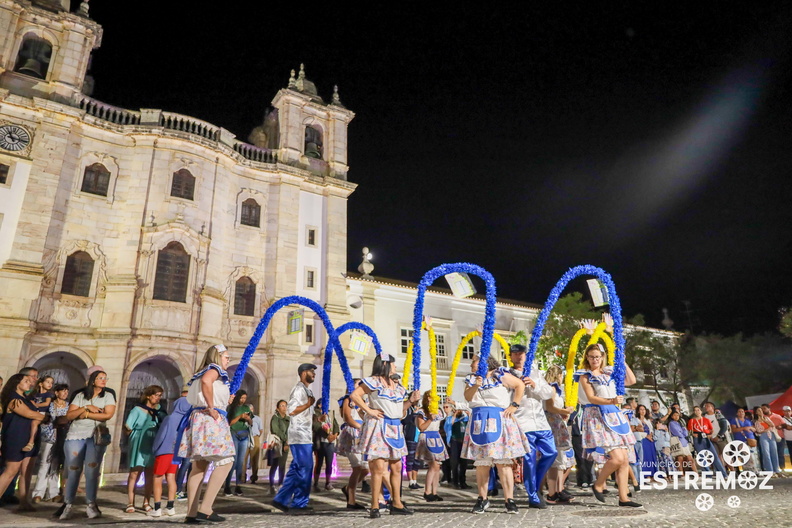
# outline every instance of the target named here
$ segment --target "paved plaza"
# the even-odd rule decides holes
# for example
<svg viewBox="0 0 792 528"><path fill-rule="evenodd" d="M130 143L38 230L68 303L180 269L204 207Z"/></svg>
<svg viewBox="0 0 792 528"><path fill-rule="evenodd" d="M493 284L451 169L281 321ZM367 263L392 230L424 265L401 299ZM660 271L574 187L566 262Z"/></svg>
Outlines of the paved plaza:
<svg viewBox="0 0 792 528"><path fill-rule="evenodd" d="M307 527L325 528L357 526L442 528L508 526L565 527L574 526L617 527L659 527L792 526L792 478L770 480L773 490L723 490L705 491L713 497L713 506L707 511L698 511L695 500L702 491L685 490L644 490L635 498L645 506L639 509L617 507L615 494L610 494L607 504L598 503L590 494L573 486L569 490L575 494L573 504L564 506L550 506L545 510L528 509L524 491L518 490L517 495L520 511L516 516L506 514L500 497L492 500L493 506L486 514L476 515L469 513L475 499L474 493L446 488L441 489L442 503L425 503L422 498L422 490L405 492L405 502L416 510L416 514L408 517L390 517L386 512L381 519L369 520L364 512L347 512L340 489L312 495L311 504L316 510L309 514L291 515L278 512L262 513L262 509L271 499L262 485L243 485L245 497L218 498L215 511L229 519L223 526L290 528ZM37 512L16 513L8 507L0 509L0 526L31 527L36 526L119 525L135 527L182 524L187 502L176 502L177 517L152 519L142 513L126 514L122 510L126 503L125 488L116 477L114 484L104 486L100 493L100 506L103 512L103 518L88 521L84 516L84 505L78 501L75 517L69 521L55 521L51 516L58 504L41 503ZM731 496L739 496L739 507L731 507L728 503ZM369 497L360 494L361 502Z"/></svg>

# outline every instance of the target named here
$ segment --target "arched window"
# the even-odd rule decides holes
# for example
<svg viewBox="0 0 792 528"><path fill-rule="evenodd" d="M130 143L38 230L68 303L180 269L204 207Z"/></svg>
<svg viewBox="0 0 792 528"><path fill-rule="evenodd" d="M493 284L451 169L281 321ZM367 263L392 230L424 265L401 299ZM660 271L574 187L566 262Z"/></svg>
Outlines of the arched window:
<svg viewBox="0 0 792 528"><path fill-rule="evenodd" d="M256 284L248 277L243 277L236 281L235 288L234 315L255 316Z"/></svg>
<svg viewBox="0 0 792 528"><path fill-rule="evenodd" d="M304 154L308 157L318 159L323 159L323 147L322 132L318 127L310 126L306 126L305 133Z"/></svg>
<svg viewBox="0 0 792 528"><path fill-rule="evenodd" d="M19 51L14 71L23 74L40 79L45 79L49 68L52 52L52 47L50 43L44 39L34 35L30 35L25 37Z"/></svg>
<svg viewBox="0 0 792 528"><path fill-rule="evenodd" d="M244 225L256 227L260 227L260 218L261 208L254 198L249 198L242 202L241 209L240 223Z"/></svg>
<svg viewBox="0 0 792 528"><path fill-rule="evenodd" d="M101 163L95 163L85 168L81 191L84 192L107 197L110 178L111 175L108 169Z"/></svg>
<svg viewBox="0 0 792 528"><path fill-rule="evenodd" d="M94 261L89 254L83 251L78 251L67 257L61 289L61 294L66 294L85 297L89 297L93 273Z"/></svg>
<svg viewBox="0 0 792 528"><path fill-rule="evenodd" d="M190 257L180 243L173 241L158 252L153 299L186 303Z"/></svg>
<svg viewBox="0 0 792 528"><path fill-rule="evenodd" d="M172 187L170 195L174 197L185 198L183 199L194 200L195 177L186 169L181 169L173 173Z"/></svg>

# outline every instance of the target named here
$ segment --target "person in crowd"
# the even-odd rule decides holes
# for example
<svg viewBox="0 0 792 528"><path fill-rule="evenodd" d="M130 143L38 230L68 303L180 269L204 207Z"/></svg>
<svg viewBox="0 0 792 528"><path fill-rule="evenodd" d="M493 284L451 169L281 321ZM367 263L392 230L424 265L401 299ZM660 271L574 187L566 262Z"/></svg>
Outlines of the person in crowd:
<svg viewBox="0 0 792 528"><path fill-rule="evenodd" d="M421 408L415 415L416 424L420 433L416 453L417 458L428 464L424 493L424 498L426 502L442 501L444 499L438 495L441 463L448 459L447 451L440 435L440 426L444 416L441 412L434 414L430 412L431 392L427 390L423 395L421 402Z"/></svg>
<svg viewBox="0 0 792 528"><path fill-rule="evenodd" d="M35 507L28 500L28 492L30 485L30 476L33 469L31 465L32 461L38 454L38 436L33 438L33 448L26 449L29 443L32 422L43 422L44 416L33 403L24 394L33 388L31 377L21 374L17 374L10 377L8 381L0 393L0 408L3 412L2 419L2 430L0 437L2 448L2 454L5 467L0 477L0 495L4 494L15 478L19 476L18 488L20 499L19 511L34 511Z"/></svg>
<svg viewBox="0 0 792 528"><path fill-rule="evenodd" d="M224 492L226 497L237 496L242 496L243 492L241 486L246 472L246 468L244 463L248 448L250 436L250 428L252 421L252 411L247 404L248 392L238 389L227 409L227 416L235 449L234 465L232 471L235 475L236 481L233 494L231 488L231 472L227 475Z"/></svg>
<svg viewBox="0 0 792 528"><path fill-rule="evenodd" d="M250 484L256 484L258 480L259 465L261 456L261 439L263 432L263 423L261 417L255 413L255 409L253 404L247 403L251 413L250 432L250 440L249 445L243 466L245 470L243 470L243 478L247 467L250 467L251 471Z"/></svg>
<svg viewBox="0 0 792 528"><path fill-rule="evenodd" d="M525 391L526 383L503 368L495 355L490 355L487 360L486 377L477 376L480 358L477 354L471 362L471 374L466 377L464 395L470 406L472 415L463 445L462 456L475 462L478 498L471 512L482 515L491 506L488 497L489 491L490 469L493 465L497 468L504 496L506 512L510 514L518 514L518 507L513 498L514 481L512 463L514 459L522 459L531 448L528 438L522 431L514 415L521 405Z"/></svg>
<svg viewBox="0 0 792 528"><path fill-rule="evenodd" d="M527 350L524 345L514 344L510 348L510 357L514 366L510 373L522 381L525 386L520 406L514 410L514 417L530 445L523 460L523 478L530 508L546 509L546 504L540 492L544 478L555 461L558 454L554 437L546 416L544 402L552 398L555 392L538 372L535 365L531 365L531 376L523 376Z"/></svg>
<svg viewBox="0 0 792 528"><path fill-rule="evenodd" d="M409 407L413 407L418 400L419 392L414 392L408 396L405 388L391 377L396 373L395 359L386 351L374 357L371 376L363 379L350 396L351 402L364 411L364 420L355 452L367 458L371 475L371 507L369 513L370 518L380 518L380 500L383 484L388 490L391 497L390 515L410 515L414 512L407 508L401 500L401 484L402 458L407 455L407 446L402 427L402 421Z"/></svg>
<svg viewBox="0 0 792 528"><path fill-rule="evenodd" d="M616 383L612 376L613 368L607 365L607 357L601 345L595 344L587 347L584 353L584 368L575 372L574 378L579 382L579 400L584 406L582 420L583 446L594 462L604 464L591 488L595 498L601 502L605 501L604 494L606 479L615 472L619 496L619 506L639 508L640 504L630 500L628 486L630 471L630 462L635 460L634 444L636 440L626 416L616 407L623 402L623 397L616 394ZM629 366L625 365L624 386L630 386L636 382L635 376Z"/></svg>
<svg viewBox="0 0 792 528"><path fill-rule="evenodd" d="M674 458L676 467L681 468L685 471L691 471L695 473L698 471L688 440L688 435L686 427L683 424L680 411L672 406L667 424L670 436L669 440L670 454Z"/></svg>
<svg viewBox="0 0 792 528"><path fill-rule="evenodd" d="M332 491L333 487L331 481L332 467L335 460L336 447L336 443L340 430L334 411L329 415L321 413L321 402L316 408L313 425L313 436L316 461L313 474L313 488L316 493L320 491L318 483L322 468L324 465L325 473L325 491Z"/></svg>
<svg viewBox="0 0 792 528"><path fill-rule="evenodd" d="M468 460L462 457L462 449L469 419L467 406L448 398L447 401L453 410L454 414L451 429L449 456L451 463L451 481L455 488L460 489L471 489L466 481L466 477L468 466Z"/></svg>
<svg viewBox="0 0 792 528"><path fill-rule="evenodd" d="M185 522L192 524L203 522L219 522L226 519L213 510L214 501L233 465L235 452L226 410L230 397L230 381L226 370L230 359L227 348L221 344L208 347L200 368L193 376L189 384L187 399L193 410L187 415L180 426L181 436L177 433L178 457L192 459L192 468L188 477L188 509ZM199 505L201 490L210 462L214 467Z"/></svg>
<svg viewBox="0 0 792 528"><path fill-rule="evenodd" d="M130 412L125 423L125 431L128 436L128 461L130 469L127 482L128 502L125 513L135 513L135 487L142 472L145 476L144 498L142 507L145 513L151 512L150 499L152 494L154 457L153 450L153 443L159 424L159 417L158 413L159 405L164 389L156 384L145 388L138 403Z"/></svg>
<svg viewBox="0 0 792 528"><path fill-rule="evenodd" d="M654 446L656 451L658 466L658 471L663 472L666 476L676 470L674 463L670 453L670 433L666 424L660 419L653 420L653 428Z"/></svg>
<svg viewBox="0 0 792 528"><path fill-rule="evenodd" d="M778 452L776 447L777 439L777 433L775 425L765 413L762 407L758 407L754 409L755 418L754 425L759 440L761 455L761 463L763 471L773 472L777 477L782 475L778 460Z"/></svg>
<svg viewBox="0 0 792 528"><path fill-rule="evenodd" d="M277 493L272 503L278 509L285 512L291 509L303 511L310 511L309 503L313 465L313 456L312 452L313 440L312 426L313 422L313 409L316 401L309 387L315 378L316 365L305 363L298 367L299 380L291 392L287 407L287 413L291 418L288 431L288 443L293 459L283 484Z"/></svg>
<svg viewBox="0 0 792 528"><path fill-rule="evenodd" d="M402 421L407 448L406 465L406 470L409 483L408 486L410 490L416 490L422 487L418 481L418 472L421 468L421 461L416 459L415 454L417 447L417 443L420 431L418 431L414 415L418 412L418 401L408 407L406 415Z"/></svg>
<svg viewBox="0 0 792 528"><path fill-rule="evenodd" d="M677 411L679 414L679 419L675 421L677 421L681 424L683 428L687 429L687 422L689 418L686 414L681 411L681 407L678 402L674 402L671 406L669 410L669 416L672 411Z"/></svg>
<svg viewBox="0 0 792 528"><path fill-rule="evenodd" d="M69 406L67 400L70 392L67 384L58 384L52 389L53 399L49 406L47 415L41 428L41 438L40 465L32 499L34 504L44 500L62 499L60 492L59 484L63 462L62 451L63 439L57 436L65 434L63 427L59 427L59 418L62 425L65 421L65 417ZM56 450L56 444L61 448Z"/></svg>
<svg viewBox="0 0 792 528"><path fill-rule="evenodd" d="M443 415L444 416L440 426L440 434L447 452L449 455L441 464L441 469L440 484L452 484L451 472L450 449L450 444L452 433L452 429L454 417L454 409L447 401L442 405Z"/></svg>
<svg viewBox="0 0 792 528"><path fill-rule="evenodd" d="M650 409L649 418L653 423L661 419L665 416L661 411L659 402L656 400L651 400L650 405Z"/></svg>
<svg viewBox="0 0 792 528"><path fill-rule="evenodd" d="M636 415L637 403L635 397L628 397L625 404L622 408L624 413L628 420L636 441L635 445L633 446L635 455L635 461L631 463L631 474L630 479L636 487L637 478L640 474L643 461L643 441L646 436L643 425ZM640 490L637 487L636 491Z"/></svg>
<svg viewBox="0 0 792 528"><path fill-rule="evenodd" d="M278 440L268 447L267 456L270 467L269 474L270 495L274 495L277 489L274 483L275 474L278 473L278 488L283 484L289 447L288 442L288 432L290 421L290 417L287 412L288 401L284 400L278 400L276 407L276 411L273 415L270 422L270 433Z"/></svg>
<svg viewBox="0 0 792 528"><path fill-rule="evenodd" d="M788 406L784 406L782 409L783 413L782 419L783 423L782 428L783 433L782 436L784 438L790 458L792 459L792 407ZM782 460L783 458L783 452L782 454Z"/></svg>
<svg viewBox="0 0 792 528"><path fill-rule="evenodd" d="M732 435L734 439L745 443L749 446L752 455L748 462L742 466L744 470L758 471L760 467L757 457L758 457L756 450L758 443L753 425L746 415L745 409L741 408L737 410L736 415L730 422L730 427Z"/></svg>
<svg viewBox="0 0 792 528"><path fill-rule="evenodd" d="M363 455L358 454L354 450L360 435L363 422L360 408L351 401L349 392L337 402L338 403L343 422L338 440L337 454L348 458L352 471L348 484L340 488L347 501L347 510L361 510L366 508L356 502L356 486L364 478L368 471ZM357 387L360 383L360 379L353 379L353 386Z"/></svg>
<svg viewBox="0 0 792 528"><path fill-rule="evenodd" d="M181 501L187 501L187 495L185 487L185 480L191 469L192 465L190 459L183 459L179 458L175 451L180 446L176 445L174 447L174 463L178 463L179 467L176 474L176 500ZM190 386L184 385L180 394L180 398L186 398Z"/></svg>
<svg viewBox="0 0 792 528"><path fill-rule="evenodd" d="M578 488L586 489L590 487L594 480L593 462L586 454L582 444L582 431L581 426L582 412L583 408L579 406L572 414L569 419L571 426L571 435L576 464L577 468L576 473L576 484Z"/></svg>
<svg viewBox="0 0 792 528"><path fill-rule="evenodd" d="M174 504L177 492L176 476L180 465L174 458L179 426L191 409L191 405L183 395L174 402L172 413L163 419L153 441L152 451L155 458L153 468L153 487L154 507L146 514L151 517L172 516L176 514ZM168 493L166 506L163 511L162 504L163 478L167 481Z"/></svg>
<svg viewBox="0 0 792 528"><path fill-rule="evenodd" d="M703 404L703 414L710 422L712 426L712 434L710 435L710 439L717 450L718 457L722 457L723 449L727 442L724 435L721 431L721 424L718 420L715 407L713 403L708 401Z"/></svg>
<svg viewBox="0 0 792 528"><path fill-rule="evenodd" d="M697 453L704 451L709 451L714 457L712 468L725 476L726 472L722 464L716 448L711 439L713 432L712 422L703 415L702 410L698 405L693 408L694 414L688 421L687 426L688 430L692 432L693 436L693 445Z"/></svg>
<svg viewBox="0 0 792 528"><path fill-rule="evenodd" d="M772 411L769 405L765 403L761 405L764 416L770 419L770 420L774 425L776 429L776 434L774 435L776 442L775 447L777 451L778 464L781 470L783 470L785 466L784 451L785 443L783 433L785 422L782 416ZM783 476L783 472L779 474Z"/></svg>
<svg viewBox="0 0 792 528"><path fill-rule="evenodd" d="M571 436L567 421L575 408L564 406L563 371L558 365L552 365L547 370L545 378L549 385L554 391L553 397L545 401L544 405L548 422L552 431L558 453L547 475L548 493L547 502L553 504L569 503L573 496L565 490L565 482L572 468L575 464L575 459Z"/></svg>
<svg viewBox="0 0 792 528"><path fill-rule="evenodd" d="M116 409L116 398L107 388L108 376L103 370L95 370L89 375L86 385L82 391L75 395L70 404L66 416L71 423L65 439L64 448L67 479L64 495L64 504L54 514L62 520L71 518L73 505L82 474L85 474L86 514L87 518L96 518L102 516L97 504L97 495L102 464L105 452L111 440L105 424L114 416Z"/></svg>
<svg viewBox="0 0 792 528"><path fill-rule="evenodd" d="M635 416L642 426L645 435L642 441L642 461L640 469L640 473L645 473L654 479L659 470L658 457L655 444L654 431L654 427L646 407L642 404L637 406L635 412ZM640 474L636 475L640 480Z"/></svg>

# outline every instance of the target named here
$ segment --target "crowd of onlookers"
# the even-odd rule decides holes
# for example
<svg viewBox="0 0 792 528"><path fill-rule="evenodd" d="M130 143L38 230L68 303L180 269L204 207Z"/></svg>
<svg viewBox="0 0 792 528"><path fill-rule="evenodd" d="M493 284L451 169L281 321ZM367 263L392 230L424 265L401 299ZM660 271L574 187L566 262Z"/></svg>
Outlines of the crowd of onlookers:
<svg viewBox="0 0 792 528"><path fill-rule="evenodd" d="M117 409L115 392L107 386L107 374L99 367L91 368L85 387L71 388L64 384L55 384L52 376L39 377L36 369L27 367L1 384L0 403L3 412L1 449L3 470L0 474L0 504L18 504L21 510L33 510L40 501L64 502L57 514L67 518L83 472L88 517L101 515L96 499L104 453L112 438L106 425ZM691 416L683 414L676 402L663 412L658 401L652 401L649 408L628 397L623 407L637 441L633 478L634 485L641 474L660 479L671 471L700 471L695 454L707 450L713 455L706 465L712 470L723 472L730 469L722 453L731 440L741 440L751 448L751 458L741 469L770 472L783 477L785 447L792 452L792 409L785 405L782 416L771 411L769 405L739 410L728 420L710 401L694 408ZM126 459L129 468L127 513L137 511L135 497L142 476L142 510L150 516L174 515L174 501L186 498L185 479L191 468L189 459L173 464L174 444L182 419L192 406L186 402L187 386L168 414L160 403L164 389L154 384L146 388L125 419ZM269 465L269 493L274 494L282 483L289 454L288 433L290 419L286 411L286 401L280 399L269 421L269 433L264 436L264 424L242 389L233 395L227 414L236 456L225 483L225 496L243 495L241 484L258 482L260 466ZM441 482L467 490L466 474L471 462L461 457L470 411L458 409L450 398L442 406L443 419L439 431L450 457L441 464ZM321 491L320 478L324 474L324 490L333 490L336 444L340 431L335 409L323 415L318 404L313 418L314 492ZM415 455L420 433L415 418L420 409L417 402L409 407L402 422L408 453L406 460L407 485L411 489L422 488L417 476L424 463ZM567 421L577 464L577 486L591 487L596 469L582 452L579 412L574 412ZM168 495L163 502L163 479L167 483Z"/></svg>

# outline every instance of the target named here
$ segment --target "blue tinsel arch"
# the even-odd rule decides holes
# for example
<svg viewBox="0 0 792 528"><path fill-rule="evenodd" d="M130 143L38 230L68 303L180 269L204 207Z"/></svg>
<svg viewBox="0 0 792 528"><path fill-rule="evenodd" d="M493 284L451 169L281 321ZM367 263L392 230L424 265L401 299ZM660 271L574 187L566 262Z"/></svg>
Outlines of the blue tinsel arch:
<svg viewBox="0 0 792 528"><path fill-rule="evenodd" d="M344 332L351 330L359 330L364 332L372 338L373 344L377 355L382 354L382 349L379 339L373 330L368 326L362 323L356 322L348 322L334 329L335 339L329 340L325 352L323 367L322 400L322 412L326 414L329 410L331 381L330 379L332 364L332 349L335 348L336 355L339 361L347 388L350 393L354 390L353 377L339 339ZM334 347L334 343L337 343L338 347Z"/></svg>
<svg viewBox="0 0 792 528"><path fill-rule="evenodd" d="M421 329L426 289L439 277L455 272L466 273L478 276L484 280L486 287L486 298L485 315L482 332L481 357L477 374L483 377L487 372L487 361L492 343L495 323L496 297L495 281L492 275L483 268L477 265L468 263L454 263L441 265L427 272L419 283L416 303L414 309L413 332L413 382L415 390L420 390L421 346Z"/></svg>
<svg viewBox="0 0 792 528"><path fill-rule="evenodd" d="M313 300L299 296L288 296L278 300L269 307L258 324L243 354L243 356L236 370L231 386L231 394L235 393L239 389L249 364L249 362L256 350L263 335L276 312L285 307L291 305L301 305L315 312L321 318L328 336L329 344L328 346L333 345L337 350L341 350L340 344L336 335L335 330L327 314L323 307Z"/></svg>
<svg viewBox="0 0 792 528"><path fill-rule="evenodd" d="M539 341L550 313L567 284L572 280L583 275L592 275L598 278L606 286L610 299L610 311L614 325L614 340L616 345L614 370L612 376L616 383L618 394L624 394L624 385L625 367L623 325L621 305L615 289L615 285L610 275L601 268L590 265L581 265L570 269L564 274L551 291L543 309L540 313L533 330L524 369L524 376L529 375Z"/></svg>

